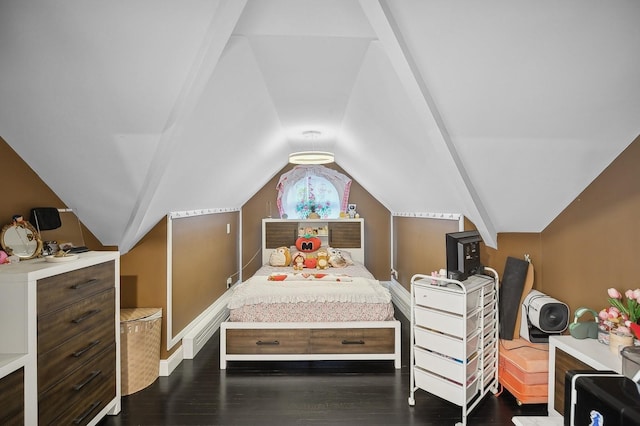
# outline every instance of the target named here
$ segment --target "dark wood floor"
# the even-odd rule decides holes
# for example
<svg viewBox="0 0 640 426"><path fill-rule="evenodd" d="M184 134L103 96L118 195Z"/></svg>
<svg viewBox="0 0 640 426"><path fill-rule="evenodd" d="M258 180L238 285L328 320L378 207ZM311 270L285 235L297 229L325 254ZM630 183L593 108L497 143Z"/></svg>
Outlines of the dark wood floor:
<svg viewBox="0 0 640 426"><path fill-rule="evenodd" d="M406 349L409 339L409 323L398 312L396 316L402 321L403 358L401 370L396 370L391 361L299 362L230 362L227 371L219 369L219 333L215 334L194 360L184 360L169 377L161 377L146 389L122 398L122 412L117 416L107 416L99 426L142 425L435 425L456 424L461 418L461 408L423 391L415 391L415 407L408 406L409 386L409 353ZM467 425L509 425L514 415L547 415L547 404L537 404L518 406L515 399L505 390L499 396L487 395L468 417Z"/></svg>

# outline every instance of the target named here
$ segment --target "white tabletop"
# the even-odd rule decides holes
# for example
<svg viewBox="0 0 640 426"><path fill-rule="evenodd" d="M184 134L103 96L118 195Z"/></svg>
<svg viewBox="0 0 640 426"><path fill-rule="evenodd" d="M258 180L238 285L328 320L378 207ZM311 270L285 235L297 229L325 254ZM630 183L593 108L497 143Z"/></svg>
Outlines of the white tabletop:
<svg viewBox="0 0 640 426"><path fill-rule="evenodd" d="M529 416L517 416L512 418L513 424L519 426L563 426L564 422L563 417Z"/></svg>

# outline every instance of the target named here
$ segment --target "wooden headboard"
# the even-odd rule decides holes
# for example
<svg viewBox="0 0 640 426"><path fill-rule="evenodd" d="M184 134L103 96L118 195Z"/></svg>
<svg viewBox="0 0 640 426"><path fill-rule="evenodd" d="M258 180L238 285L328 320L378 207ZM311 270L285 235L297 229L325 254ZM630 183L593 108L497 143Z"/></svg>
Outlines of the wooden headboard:
<svg viewBox="0 0 640 426"><path fill-rule="evenodd" d="M301 229L312 228L317 235L322 241L322 247L333 247L348 251L354 261L364 264L364 219L310 219L306 220L284 219L262 219L262 264L268 264L271 253L273 249L284 246L289 247L294 246L297 238L302 234Z"/></svg>

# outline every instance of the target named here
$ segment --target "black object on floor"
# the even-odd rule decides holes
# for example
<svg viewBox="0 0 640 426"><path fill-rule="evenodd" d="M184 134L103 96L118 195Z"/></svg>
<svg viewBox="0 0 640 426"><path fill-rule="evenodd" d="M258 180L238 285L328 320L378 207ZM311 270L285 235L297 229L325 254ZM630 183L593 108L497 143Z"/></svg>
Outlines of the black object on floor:
<svg viewBox="0 0 640 426"><path fill-rule="evenodd" d="M499 329L499 338L507 340L513 340L515 326L518 312L521 308L520 303L528 270L529 264L526 260L512 257L508 257L506 261L504 273L499 291L499 316L500 320ZM522 321L526 320L523 317Z"/></svg>

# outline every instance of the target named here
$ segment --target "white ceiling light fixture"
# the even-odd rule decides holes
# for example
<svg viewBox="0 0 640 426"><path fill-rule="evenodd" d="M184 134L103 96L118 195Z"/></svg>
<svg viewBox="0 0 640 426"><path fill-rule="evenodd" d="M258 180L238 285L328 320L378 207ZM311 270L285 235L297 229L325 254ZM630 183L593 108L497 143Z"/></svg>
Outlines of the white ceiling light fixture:
<svg viewBox="0 0 640 426"><path fill-rule="evenodd" d="M289 162L293 164L326 164L334 162L334 155L332 152L320 151L302 151L289 154Z"/></svg>
<svg viewBox="0 0 640 426"><path fill-rule="evenodd" d="M289 154L289 163L306 165L321 164L327 164L335 161L334 152L310 150L311 151L300 151ZM319 139L321 135L321 131L310 130L302 133L302 134L305 139L313 141Z"/></svg>

